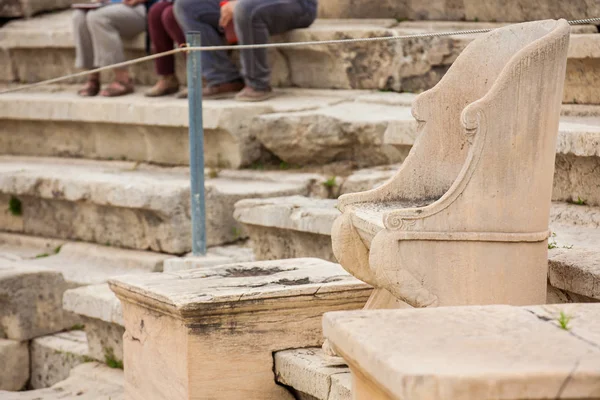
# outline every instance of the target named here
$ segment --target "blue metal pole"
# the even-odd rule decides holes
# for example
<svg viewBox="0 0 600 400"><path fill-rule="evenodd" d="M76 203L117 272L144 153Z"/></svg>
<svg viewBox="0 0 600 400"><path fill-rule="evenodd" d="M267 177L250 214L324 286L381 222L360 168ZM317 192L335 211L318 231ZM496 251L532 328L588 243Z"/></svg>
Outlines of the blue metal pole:
<svg viewBox="0 0 600 400"><path fill-rule="evenodd" d="M192 227L192 247L193 255L206 255L206 247L205 195L204 180L204 139L202 107L202 75L201 52L197 51L187 53L187 72L189 111L189 138L191 182L191 205ZM199 32L188 32L186 36L188 44L194 47L201 46L201 36Z"/></svg>

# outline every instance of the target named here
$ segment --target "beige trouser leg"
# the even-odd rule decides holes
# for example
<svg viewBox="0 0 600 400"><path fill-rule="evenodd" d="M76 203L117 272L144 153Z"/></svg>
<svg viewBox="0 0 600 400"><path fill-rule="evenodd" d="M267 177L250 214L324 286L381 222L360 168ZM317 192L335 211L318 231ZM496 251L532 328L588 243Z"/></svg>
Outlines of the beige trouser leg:
<svg viewBox="0 0 600 400"><path fill-rule="evenodd" d="M76 10L73 15L74 35L76 50L76 67L88 69L95 67L101 67L125 61L122 38L132 38L146 30L146 14L144 5L132 7L121 4L114 4L90 11Z"/></svg>

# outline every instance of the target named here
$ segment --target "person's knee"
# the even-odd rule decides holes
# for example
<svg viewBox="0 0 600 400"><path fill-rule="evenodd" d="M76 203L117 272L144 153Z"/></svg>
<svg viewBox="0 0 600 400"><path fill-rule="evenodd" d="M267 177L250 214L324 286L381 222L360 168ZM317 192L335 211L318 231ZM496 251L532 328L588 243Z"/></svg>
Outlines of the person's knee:
<svg viewBox="0 0 600 400"><path fill-rule="evenodd" d="M153 25L157 23L162 20L162 15L164 12L164 8L159 6L161 5L159 4L155 4L157 5L152 6L148 12L148 17L147 15L148 23L149 25Z"/></svg>
<svg viewBox="0 0 600 400"><path fill-rule="evenodd" d="M75 10L75 11L72 16L73 26L74 26L76 30L83 25L85 25L86 21L86 13L82 10Z"/></svg>
<svg viewBox="0 0 600 400"><path fill-rule="evenodd" d="M100 10L101 9L87 12L86 17L86 21L91 30L92 30L96 27L103 26L107 26L105 25L109 24L108 17L102 13L99 13Z"/></svg>
<svg viewBox="0 0 600 400"><path fill-rule="evenodd" d="M174 13L175 18L181 27L185 30L189 30L188 17L190 13L190 8L194 1L195 0L177 0L174 4L172 9L173 15Z"/></svg>
<svg viewBox="0 0 600 400"><path fill-rule="evenodd" d="M177 22L174 13L174 7L168 7L162 12L161 17L161 21L164 27L171 27L177 24Z"/></svg>
<svg viewBox="0 0 600 400"><path fill-rule="evenodd" d="M251 19L253 18L254 10L254 3L251 1L246 1L238 0L235 5L234 14L234 20L236 26L247 26L252 23Z"/></svg>

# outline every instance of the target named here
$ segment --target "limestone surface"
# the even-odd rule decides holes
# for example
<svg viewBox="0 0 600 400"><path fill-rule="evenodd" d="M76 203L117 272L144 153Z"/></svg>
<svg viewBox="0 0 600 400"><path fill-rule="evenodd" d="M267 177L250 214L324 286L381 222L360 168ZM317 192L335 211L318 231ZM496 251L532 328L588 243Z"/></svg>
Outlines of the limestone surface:
<svg viewBox="0 0 600 400"><path fill-rule="evenodd" d="M38 13L67 8L71 6L74 2L73 0L34 0L36 1L28 0L0 0L0 18L13 18L24 17L28 18Z"/></svg>
<svg viewBox="0 0 600 400"><path fill-rule="evenodd" d="M576 398L595 398L600 394L598 386L600 358L598 327L599 305L574 304L557 306L538 306L523 308L504 306L435 308L418 310L368 311L329 313L323 317L324 334L349 363L353 374L355 399L388 399L405 397L413 399L462 399L485 398L489 399ZM561 312L571 318L564 329L560 329Z"/></svg>
<svg viewBox="0 0 600 400"><path fill-rule="evenodd" d="M17 262L0 261L0 336L14 340L23 341L60 331L73 325L76 321L62 310L62 296L68 286L61 274L48 268L34 266L22 265Z"/></svg>
<svg viewBox="0 0 600 400"><path fill-rule="evenodd" d="M0 338L0 367L0 395L3 391L17 391L25 388L26 384L29 379L30 372L29 353L29 347L28 342L22 342Z"/></svg>
<svg viewBox="0 0 600 400"><path fill-rule="evenodd" d="M150 99L139 93L108 102L100 98L93 98L82 104L76 93L77 87L68 87L56 92L13 93L0 97L0 117L3 121L0 131L0 146L4 153L23 155L74 157L155 162L162 164L187 164L189 156L188 137L188 102L173 98ZM229 99L203 102L203 118L207 166L218 168L237 168L249 165L268 156L250 129L250 123L254 117L265 113L292 112L325 106L339 102L353 93L340 93L315 91L283 90L275 100L254 104L245 104ZM90 107L94 108L94 113L89 112ZM124 114L123 109L131 110Z"/></svg>
<svg viewBox="0 0 600 400"><path fill-rule="evenodd" d="M330 235L333 222L340 212L335 207L336 200L312 199L297 196L255 200L242 200L235 205L234 218L244 224L252 239L251 243L256 260L271 260L287 258L303 257L308 254L312 256L331 261L335 261L331 247Z"/></svg>
<svg viewBox="0 0 600 400"><path fill-rule="evenodd" d="M50 388L19 392L4 392L0 391L0 397L4 400L107 400L124 400L124 388L123 371L119 369L112 369L103 364L93 362L89 363L85 363L74 368L67 379L60 382Z"/></svg>
<svg viewBox="0 0 600 400"><path fill-rule="evenodd" d="M100 361L104 362L107 357L119 361L123 361L123 343L124 323L121 304L113 292L109 289L107 283L82 287L66 291L63 297L63 308L82 317L85 329L89 351L89 356Z"/></svg>
<svg viewBox="0 0 600 400"><path fill-rule="evenodd" d="M269 114L258 117L254 122L251 130L264 146L280 158L290 163L302 165L311 164L323 164L334 161L351 160L363 165L375 165L395 163L403 161L415 139L416 123L410 112L410 108L368 103L357 102L343 103L318 109L293 113ZM392 130L397 136L405 135L409 140L402 146L387 145L384 139Z"/></svg>
<svg viewBox="0 0 600 400"><path fill-rule="evenodd" d="M42 256L48 254L54 254L57 249L61 249L65 242L61 240L22 235L0 232L0 257L12 261L17 261L25 259L30 259Z"/></svg>
<svg viewBox="0 0 600 400"><path fill-rule="evenodd" d="M189 172L182 169L145 166L127 162L101 162L77 160L37 159L4 156L0 158L0 190L8 199L17 198L21 203L22 215L0 214L0 222L4 222L7 230L41 236L89 241L112 246L176 253L185 253L191 250ZM213 246L242 239L245 235L232 216L234 203L242 199L300 194L307 195L315 182L315 174L298 174L292 178L286 173L275 175L280 179L262 180L244 179L242 173L237 180L218 177L206 181L205 189L207 208L206 218L208 245Z"/></svg>
<svg viewBox="0 0 600 400"><path fill-rule="evenodd" d="M244 245L233 244L226 246L218 246L209 248L205 256L195 256L191 253L183 257L167 259L164 264L164 272L173 272L183 270L227 264L249 262L254 261L254 256L251 248Z"/></svg>
<svg viewBox="0 0 600 400"><path fill-rule="evenodd" d="M50 387L68 378L71 370L78 365L89 361L87 341L85 334L82 330L63 332L52 335L40 337L31 341L31 375L30 384L33 389L41 389Z"/></svg>
<svg viewBox="0 0 600 400"><path fill-rule="evenodd" d="M275 400L292 399L289 392L273 383L273 352L285 349L321 345L320 320L323 312L339 308L354 309L362 307L371 289L341 270L339 265L316 259L293 259L275 261L234 264L168 273L119 277L109 283L122 302L126 331L124 338L124 355L127 395L134 399L168 395L172 399L218 397L224 399L237 399L241 390L247 399ZM230 363L217 362L223 358L236 363L236 369L231 369ZM192 358L194 367L189 367Z"/></svg>
<svg viewBox="0 0 600 400"><path fill-rule="evenodd" d="M321 348L302 349L288 350L274 353L276 379L279 383L289 387L303 395L307 395L320 400L350 400L350 382L344 378L350 377L350 372L344 360L340 357L327 356ZM340 393L345 388L348 397Z"/></svg>

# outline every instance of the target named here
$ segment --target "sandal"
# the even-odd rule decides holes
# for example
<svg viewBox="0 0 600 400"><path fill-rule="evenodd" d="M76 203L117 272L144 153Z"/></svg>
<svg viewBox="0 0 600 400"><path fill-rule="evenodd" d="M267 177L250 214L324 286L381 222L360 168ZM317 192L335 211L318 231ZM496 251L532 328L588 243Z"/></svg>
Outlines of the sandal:
<svg viewBox="0 0 600 400"><path fill-rule="evenodd" d="M92 97L98 95L98 94L100 90L100 81L97 79L91 79L87 81L85 86L77 92L78 95L84 97Z"/></svg>
<svg viewBox="0 0 600 400"><path fill-rule="evenodd" d="M173 94L179 91L179 83L177 78L173 75L161 78L150 90L148 90L145 94L146 97L158 97Z"/></svg>
<svg viewBox="0 0 600 400"><path fill-rule="evenodd" d="M123 82L115 80L111 83L104 89L102 91L99 95L106 97L114 97L126 95L134 92L134 85L132 79L127 82Z"/></svg>

